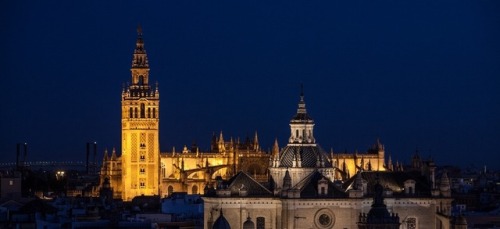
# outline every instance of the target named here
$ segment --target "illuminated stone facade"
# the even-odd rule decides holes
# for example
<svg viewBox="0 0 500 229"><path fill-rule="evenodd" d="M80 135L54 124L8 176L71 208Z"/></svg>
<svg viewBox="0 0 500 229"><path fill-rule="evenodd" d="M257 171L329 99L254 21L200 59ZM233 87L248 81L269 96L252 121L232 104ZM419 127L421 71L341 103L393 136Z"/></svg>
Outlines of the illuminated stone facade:
<svg viewBox="0 0 500 229"><path fill-rule="evenodd" d="M207 184L213 183L217 177L224 179L228 179L236 174L236 171L245 171L252 175L255 180L268 181L267 166L269 162L269 154L261 150L256 132L253 140L248 139L243 142L230 140L229 142L224 141L222 131L218 138L214 135L209 152L201 152L198 147L194 146L188 149L186 146L178 152L174 149L170 152L165 152L161 154L161 168L160 172L162 188L161 196L169 195L173 192L186 192L189 194L204 194Z"/></svg>
<svg viewBox="0 0 500 229"><path fill-rule="evenodd" d="M241 172L227 180L218 180L211 185L204 196L204 228L231 228L282 229L305 228L333 229L338 228L425 228L448 229L457 228L457 221L451 214L450 181L444 172L439 180L435 178L435 164L431 161L419 161L408 171L402 171L401 167L395 171L388 171L383 165L383 146L378 142L368 154L376 155L371 157L351 155L328 155L316 143L313 134L314 121L306 112L304 98L302 94L297 113L290 122L291 135L288 145L279 151L277 145L273 149L269 170L272 178L267 182L258 181L246 172ZM338 174L338 158L342 158L343 170ZM349 178L349 170L346 166L357 172ZM364 163L372 163L368 167Z"/></svg>
<svg viewBox="0 0 500 229"><path fill-rule="evenodd" d="M143 195L157 195L159 192L159 167L160 163L159 136L159 92L157 86L155 90L150 86L149 77L149 67L147 55L144 46L141 27L138 27L138 36L133 56L131 72L132 77L131 84L122 91L122 146L121 165L122 181L121 188L117 190L121 195L124 200L131 200L133 197Z"/></svg>
<svg viewBox="0 0 500 229"><path fill-rule="evenodd" d="M138 195L159 195L163 197L174 192L186 192L190 194L204 194L206 189L213 185L217 177L227 179L242 171L261 183L273 179L279 188L283 188L282 178L288 170L292 186L315 171L319 171L330 182L347 180L361 171L399 171L403 168L398 164L393 165L390 157L386 164L384 147L378 140L367 152L341 153L331 151L327 153L317 144L314 135L314 120L307 114L303 94L301 96L297 112L290 122L290 135L287 145L281 150L276 139L270 153L261 149L257 133L251 138L241 141L237 138L224 138L222 132L212 137L210 150L201 151L196 145L180 149L160 152L159 131L160 100L158 87L151 86L148 58L144 46L141 29L139 29L131 67L131 84L122 90L122 125L121 154L113 151L110 157L105 153L100 174L102 183L107 177L114 192L114 197L129 200Z"/></svg>

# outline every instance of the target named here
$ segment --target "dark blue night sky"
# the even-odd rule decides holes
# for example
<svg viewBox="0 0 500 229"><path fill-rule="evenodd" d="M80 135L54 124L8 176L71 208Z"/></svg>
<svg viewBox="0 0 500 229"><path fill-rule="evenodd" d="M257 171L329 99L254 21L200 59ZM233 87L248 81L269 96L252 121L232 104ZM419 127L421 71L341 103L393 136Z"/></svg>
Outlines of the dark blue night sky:
<svg viewBox="0 0 500 229"><path fill-rule="evenodd" d="M300 88L303 82L308 112L316 120L315 137L326 151L364 151L380 137L392 159L407 162L418 146L422 157L432 156L440 165L449 164L500 167L500 44L500 0L403 1L397 0L311 1L165 1L161 4L139 1L4 1L0 5L0 71L2 82L2 103L0 111L0 150L2 162L15 160L16 142L29 142L28 160L85 160L85 142L98 141L101 158L103 148L120 147L120 97L123 83L130 81L130 68L138 24L142 25L151 71L151 81L159 81L161 97L160 142L162 152L197 142L206 151L213 133L223 131L225 138L253 136L256 130L263 148L270 148L276 137L283 147L289 136L289 120L296 111Z"/></svg>

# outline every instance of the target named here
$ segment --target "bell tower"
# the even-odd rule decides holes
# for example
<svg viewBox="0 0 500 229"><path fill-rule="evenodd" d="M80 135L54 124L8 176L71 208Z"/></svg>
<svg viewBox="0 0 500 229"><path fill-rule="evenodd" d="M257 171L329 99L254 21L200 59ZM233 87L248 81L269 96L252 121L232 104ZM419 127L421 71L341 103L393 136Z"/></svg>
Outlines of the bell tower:
<svg viewBox="0 0 500 229"><path fill-rule="evenodd" d="M142 30L140 25L137 30L138 35L132 61L131 76L131 84L123 89L121 102L122 108L122 191L121 195L123 200L130 201L133 197L143 195L159 195L159 162L160 158L159 153L159 95L158 86L154 89L150 86L149 79L149 73L150 69L142 35Z"/></svg>

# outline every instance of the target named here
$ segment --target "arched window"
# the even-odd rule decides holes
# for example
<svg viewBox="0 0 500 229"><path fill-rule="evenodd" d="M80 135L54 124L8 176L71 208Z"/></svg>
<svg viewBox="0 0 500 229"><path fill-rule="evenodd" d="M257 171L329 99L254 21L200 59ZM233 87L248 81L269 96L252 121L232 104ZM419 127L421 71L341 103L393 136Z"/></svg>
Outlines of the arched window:
<svg viewBox="0 0 500 229"><path fill-rule="evenodd" d="M143 75L139 75L138 79L138 83L139 85L143 85L144 83L144 76Z"/></svg>
<svg viewBox="0 0 500 229"><path fill-rule="evenodd" d="M129 118L133 118L133 109L134 108L130 107L129 112Z"/></svg>
<svg viewBox="0 0 500 229"><path fill-rule="evenodd" d="M138 118L138 112L137 108L138 107L134 108L134 118Z"/></svg>
<svg viewBox="0 0 500 229"><path fill-rule="evenodd" d="M250 217L248 217L246 221L243 224L243 229L253 229L255 228L255 224L252 222Z"/></svg>
<svg viewBox="0 0 500 229"><path fill-rule="evenodd" d="M153 108L153 118L156 118L156 108Z"/></svg>
<svg viewBox="0 0 500 229"><path fill-rule="evenodd" d="M149 118L151 118L151 108L148 107L147 116Z"/></svg>
<svg viewBox="0 0 500 229"><path fill-rule="evenodd" d="M141 118L145 118L145 104L142 103L141 106L140 110Z"/></svg>
<svg viewBox="0 0 500 229"><path fill-rule="evenodd" d="M299 136L299 130L297 128L296 132L295 136L296 134L296 138L300 137Z"/></svg>
<svg viewBox="0 0 500 229"><path fill-rule="evenodd" d="M194 185L192 188L192 194L198 194L198 186Z"/></svg>
<svg viewBox="0 0 500 229"><path fill-rule="evenodd" d="M257 223L256 227L257 225L256 229L265 229L265 218L263 217L257 217Z"/></svg>
<svg viewBox="0 0 500 229"><path fill-rule="evenodd" d="M169 186L167 190L167 194L170 195L172 195L173 191L174 190L172 186Z"/></svg>

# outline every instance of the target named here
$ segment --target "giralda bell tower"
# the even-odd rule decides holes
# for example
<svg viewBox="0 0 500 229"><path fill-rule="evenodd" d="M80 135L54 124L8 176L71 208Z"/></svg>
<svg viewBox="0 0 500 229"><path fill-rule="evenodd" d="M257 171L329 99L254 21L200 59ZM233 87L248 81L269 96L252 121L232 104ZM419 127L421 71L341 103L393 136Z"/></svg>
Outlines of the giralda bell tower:
<svg viewBox="0 0 500 229"><path fill-rule="evenodd" d="M122 168L122 199L128 201L136 196L145 195L158 195L159 193L159 127L159 93L157 84L155 90L150 86L149 75L150 70L142 36L142 30L140 25L137 30L138 34L136 45L133 56L131 72L132 79L130 84L122 92Z"/></svg>

